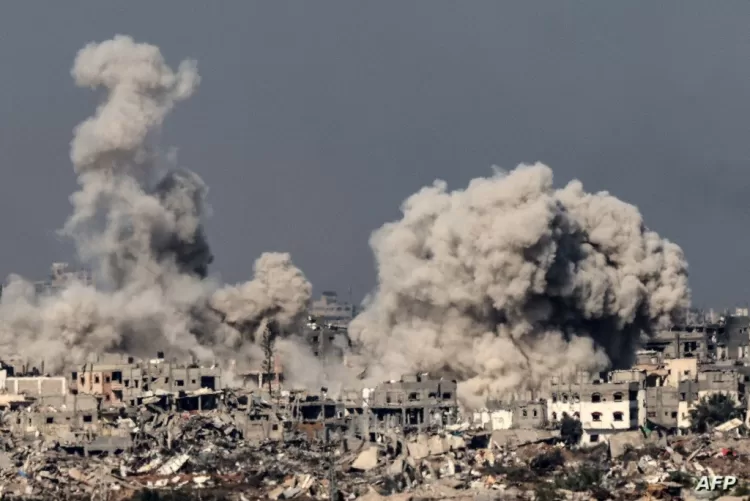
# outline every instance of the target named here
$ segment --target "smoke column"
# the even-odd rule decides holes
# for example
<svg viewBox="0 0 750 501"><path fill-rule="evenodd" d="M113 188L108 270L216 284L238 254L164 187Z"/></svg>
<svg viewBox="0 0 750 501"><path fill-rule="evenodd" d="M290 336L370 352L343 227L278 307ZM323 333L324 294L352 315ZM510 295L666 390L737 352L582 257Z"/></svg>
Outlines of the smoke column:
<svg viewBox="0 0 750 501"><path fill-rule="evenodd" d="M375 380L397 378L402 374L417 371L445 371L458 377L460 398L469 406L481 406L486 398L541 386L549 377L577 370L598 370L630 364L640 335L667 324L689 306L687 264L681 249L645 227L638 209L604 192L589 195L577 180L555 191L551 169L541 164L520 166L509 173L497 171L492 177L472 180L465 190L449 192L441 180L406 199L402 207L403 219L382 226L370 239L378 267L378 287L368 305L350 326L350 335L366 365L367 375Z"/></svg>
<svg viewBox="0 0 750 501"><path fill-rule="evenodd" d="M157 146L158 133L168 112L195 92L200 81L196 63L187 59L172 71L156 46L134 42L129 36L116 36L111 40L87 45L78 53L71 73L78 86L105 91L95 114L76 127L71 147L71 158L80 188L71 198L73 212L60 232L74 241L79 260L93 269L96 279L95 285L73 282L54 294L38 296L33 286L19 277L11 276L0 303L0 346L6 354L46 362L46 367L56 371L71 363L78 363L91 354L125 352L146 358L161 350L176 356L193 356L203 360L242 357L238 364L250 363L258 351L253 329L268 321L290 331L304 314L312 289L300 270L294 266L288 254L266 253L255 263L255 278L247 283L221 289L207 274L213 257L203 231L207 187L197 174L187 170L172 170Z"/></svg>

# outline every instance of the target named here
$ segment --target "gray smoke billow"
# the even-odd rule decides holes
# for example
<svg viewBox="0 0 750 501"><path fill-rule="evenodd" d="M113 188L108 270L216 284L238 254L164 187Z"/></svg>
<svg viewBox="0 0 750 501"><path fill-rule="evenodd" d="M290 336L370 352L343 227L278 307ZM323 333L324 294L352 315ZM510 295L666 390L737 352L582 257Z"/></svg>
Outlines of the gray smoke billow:
<svg viewBox="0 0 750 501"><path fill-rule="evenodd" d="M461 379L461 398L472 405L489 396L538 386L552 374L628 364L640 334L667 323L688 306L687 265L681 249L646 228L637 209L605 193L587 194L578 181L556 191L549 168L538 164L472 181L466 190L449 192L443 182L424 189L404 202L402 220L383 226L370 240L379 266L379 285L366 309L351 323L350 332L356 353L348 359L364 361L353 370L376 382L416 371L445 371ZM79 86L104 90L104 98L94 114L76 128L70 154L80 188L71 197L73 212L60 232L74 241L79 259L96 273L94 285L73 281L52 294L37 295L32 284L17 276L10 277L0 300L0 349L5 355L41 361L53 372L95 353L122 352L151 357L156 351L183 356L256 365L264 354L260 346L263 330L272 326L281 334L277 349L291 378L313 385L347 381L352 372L346 367L322 367L296 335L310 299L311 285L286 253L264 253L254 263L254 277L246 283L223 287L208 273L213 257L204 232L207 186L194 172L174 169L158 147L158 133L169 111L196 91L200 81L195 61L184 61L174 70L167 65L158 48L120 35L108 41L86 45L78 54L71 74Z"/></svg>
<svg viewBox="0 0 750 501"><path fill-rule="evenodd" d="M0 348L6 356L18 356L37 362L44 360L46 369L56 370L94 354L123 351L138 356L152 356L158 351L201 359L237 359L239 366L256 362L258 340L244 331L270 321L289 332L304 315L312 287L286 253L265 253L255 263L255 278L242 285L222 287L209 277L208 268L213 259L204 231L206 185L195 172L171 169L158 147L158 133L167 114L179 102L193 95L200 81L195 61L182 61L175 72L165 62L157 46L134 42L129 36L116 36L111 40L87 45L78 54L71 72L78 86L105 90L105 95L95 114L76 127L70 155L80 187L71 197L73 212L60 232L74 241L79 259L93 270L97 282L92 285L74 281L53 294L37 295L32 285L19 277L11 276L0 300Z"/></svg>
<svg viewBox="0 0 750 501"><path fill-rule="evenodd" d="M491 177L472 180L467 189L450 192L442 181L423 189L403 202L403 219L385 225L373 234L371 242L378 266L378 287L363 312L351 323L350 334L370 379L391 379L416 370L453 374L460 382L460 396L466 405L481 406L487 397L540 387L551 375L629 365L641 334L668 324L689 307L687 264L681 248L647 229L637 208L603 192L590 195L577 180L560 189L554 189L552 171L542 164L520 166L509 173L498 171Z"/></svg>

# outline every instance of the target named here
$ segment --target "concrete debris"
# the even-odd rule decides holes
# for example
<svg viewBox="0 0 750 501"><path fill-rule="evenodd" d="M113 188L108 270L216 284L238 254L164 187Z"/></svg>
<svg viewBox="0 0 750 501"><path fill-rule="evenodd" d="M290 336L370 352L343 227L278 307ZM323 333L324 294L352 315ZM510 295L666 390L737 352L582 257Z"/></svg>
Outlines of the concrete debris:
<svg viewBox="0 0 750 501"><path fill-rule="evenodd" d="M326 427L322 438L288 426L281 440L246 440L230 410L195 413L158 412L141 407L132 415L132 446L126 450L85 455L73 454L69 447L36 438L1 437L0 485L5 499L19 499L33 495L82 496L94 497L98 493L117 492L117 499L128 499L144 489L178 491L182 499L198 499L193 493L223 492L232 500L247 501L258 499L330 499L332 485L341 499L390 500L405 499L641 499L694 499L693 484L699 475L743 475L750 466L750 439L740 437L711 442L712 434L667 437L667 446L645 440L641 432L613 434L607 446L565 448L555 441L524 441L524 445L500 444L470 430L451 434L442 430L401 435L375 433L368 442L332 425Z"/></svg>
<svg viewBox="0 0 750 501"><path fill-rule="evenodd" d="M645 442L645 438L640 430L636 430L634 431L628 431L615 434L611 436L609 441L610 453L613 458L619 458L623 456L628 449L635 448L642 446Z"/></svg>
<svg viewBox="0 0 750 501"><path fill-rule="evenodd" d="M75 412L63 412L40 402L4 411L0 416L0 496L4 499L144 499L142 491L153 491L153 499L160 499L158 491L170 492L171 499L229 499L233 501L333 499L409 500L436 499L698 499L693 488L699 475L744 477L750 469L750 440L743 422L729 421L702 434L680 435L645 429L613 432L597 444L571 445L561 438L559 429L487 429L467 426L453 409L429 418L431 402L417 411L371 398L368 415L354 398L341 402L303 392L267 393L263 390L224 390L174 393L152 393L125 407L90 406L85 399L73 401Z"/></svg>
<svg viewBox="0 0 750 501"><path fill-rule="evenodd" d="M734 430L738 428L743 425L742 420L735 418L715 427L715 431L722 432L729 432Z"/></svg>
<svg viewBox="0 0 750 501"><path fill-rule="evenodd" d="M359 455L352 465L352 468L356 470L368 471L376 467L378 462L378 447L373 446L366 449L362 452Z"/></svg>

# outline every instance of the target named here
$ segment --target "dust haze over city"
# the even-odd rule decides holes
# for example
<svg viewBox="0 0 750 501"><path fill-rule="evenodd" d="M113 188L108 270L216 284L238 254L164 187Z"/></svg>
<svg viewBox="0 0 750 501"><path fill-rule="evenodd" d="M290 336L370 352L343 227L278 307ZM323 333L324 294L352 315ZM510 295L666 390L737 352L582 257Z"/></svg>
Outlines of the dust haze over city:
<svg viewBox="0 0 750 501"><path fill-rule="evenodd" d="M184 21L158 31L159 8L143 19L109 9L86 11L98 20L88 34L68 29L52 47L25 43L26 60L49 61L18 72L30 86L8 75L2 148L15 173L6 185L7 282L0 311L3 349L16 356L54 358L58 370L93 353L132 352L143 357L160 349L201 359L256 363L263 357L259 342L269 323L284 331L278 348L300 372L299 381L339 386L350 379L391 379L408 372L445 370L458 378L466 402L541 382L560 371L630 364L640 334L669 325L689 307L688 259L694 303L720 307L745 298L734 251L745 237L729 228L738 215L744 144L730 125L744 101L732 18L716 12L653 10L636 37L629 36L628 18L641 21L642 9L618 7L568 8L476 5L455 18L438 3L426 13L403 6L385 20L389 8L356 10L331 4L298 17L305 8L248 6L247 21L240 24L228 12L172 13ZM312 297L312 285L366 299L349 328L348 367L323 367L297 335ZM32 285L50 261L69 260L94 270L95 285L75 284L49 297L35 299ZM67 219L59 219L71 178L77 181ZM702 37L687 28L701 18L701 32L721 26L721 37ZM729 231L739 236L737 246L709 245ZM18 66L20 49L4 49L8 67ZM52 181L34 184L34 196L22 196L31 178ZM18 12L29 21L52 11ZM78 52L72 71L59 69ZM80 90L59 80L70 74ZM64 130L73 138L64 155ZM78 47L58 53L78 36Z"/></svg>
<svg viewBox="0 0 750 501"><path fill-rule="evenodd" d="M220 3L169 2L112 6L12 6L1 20L0 150L3 155L0 338L0 493L13 473L15 492L97 493L105 483L108 490L226 485L276 499L308 494L319 499L414 493L436 481L458 493L526 488L526 499L542 499L527 477L513 480L507 468L521 461L510 448L533 444L579 451L607 442L609 462L596 461L600 480L582 489L624 489L625 467L601 480L626 446L636 451L648 437L745 431L750 400L750 349L745 224L750 90L750 6L677 2L600 4L575 2L372 3ZM41 466L49 451L105 457L52 470ZM701 419L709 398L728 398L722 418ZM575 475L576 457L566 456L555 476ZM646 483L677 481L670 470ZM288 458L263 465L282 446ZM231 468L243 470L244 480L226 480Z"/></svg>

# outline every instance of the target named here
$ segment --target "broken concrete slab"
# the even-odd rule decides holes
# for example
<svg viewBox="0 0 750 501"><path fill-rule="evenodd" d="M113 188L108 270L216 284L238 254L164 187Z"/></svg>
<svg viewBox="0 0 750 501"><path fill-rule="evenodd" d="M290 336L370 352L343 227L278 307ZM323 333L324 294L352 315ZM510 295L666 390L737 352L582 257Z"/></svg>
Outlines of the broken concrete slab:
<svg viewBox="0 0 750 501"><path fill-rule="evenodd" d="M446 447L444 445L444 440L438 435L434 435L429 438L428 442L429 454L432 455L441 455L446 451Z"/></svg>
<svg viewBox="0 0 750 501"><path fill-rule="evenodd" d="M430 450L427 441L423 439L413 442L407 442L407 445L409 456L415 459L419 460L428 457L430 453Z"/></svg>
<svg viewBox="0 0 750 501"><path fill-rule="evenodd" d="M559 436L559 432L554 432L545 430L527 429L510 429L508 430L496 430L492 432L491 439L497 446L507 448L515 448L520 446L542 442L553 438Z"/></svg>
<svg viewBox="0 0 750 501"><path fill-rule="evenodd" d="M388 474L394 476L399 474L403 471L404 467L404 459L397 458L389 465L387 470Z"/></svg>
<svg viewBox="0 0 750 501"><path fill-rule="evenodd" d="M451 450L455 451L458 450L462 450L466 448L466 442L461 436L449 435L443 440L445 450Z"/></svg>
<svg viewBox="0 0 750 501"><path fill-rule="evenodd" d="M737 418L731 420L723 423L715 427L714 430L720 432L728 432L736 429L743 425L743 421Z"/></svg>
<svg viewBox="0 0 750 501"><path fill-rule="evenodd" d="M629 447L630 448L635 449L644 445L645 443L645 438L640 430L636 430L632 431L628 431L612 434L609 438L609 445L610 453L612 458L618 458L622 457Z"/></svg>
<svg viewBox="0 0 750 501"><path fill-rule="evenodd" d="M370 446L361 452L351 466L352 469L363 471L368 471L376 467L378 463L378 459L379 449L375 446Z"/></svg>

